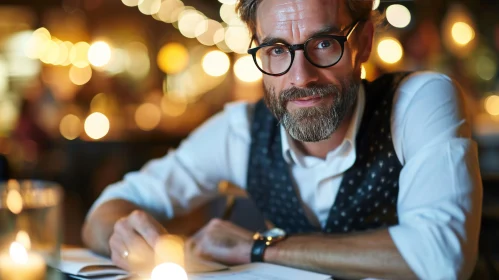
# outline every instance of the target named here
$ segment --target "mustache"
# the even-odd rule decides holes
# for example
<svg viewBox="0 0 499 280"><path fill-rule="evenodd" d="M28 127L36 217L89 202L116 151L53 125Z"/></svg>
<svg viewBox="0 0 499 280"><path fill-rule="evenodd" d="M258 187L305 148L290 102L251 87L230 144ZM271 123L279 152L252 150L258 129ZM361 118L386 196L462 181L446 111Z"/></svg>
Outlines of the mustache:
<svg viewBox="0 0 499 280"><path fill-rule="evenodd" d="M281 91L279 98L282 105L292 100L303 98L314 96L320 97L335 96L339 96L340 90L338 86L331 84L326 85L315 85L310 87L304 88L300 88L294 87Z"/></svg>

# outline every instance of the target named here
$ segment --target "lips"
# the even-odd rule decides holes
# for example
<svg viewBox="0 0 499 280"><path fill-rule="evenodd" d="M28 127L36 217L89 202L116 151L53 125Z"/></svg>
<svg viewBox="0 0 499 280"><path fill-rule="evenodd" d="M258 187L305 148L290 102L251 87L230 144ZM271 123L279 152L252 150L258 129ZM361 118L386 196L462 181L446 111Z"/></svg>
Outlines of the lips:
<svg viewBox="0 0 499 280"><path fill-rule="evenodd" d="M322 99L322 97L316 95L314 96L304 97L302 98L294 99L289 102L293 103L295 106L302 107L308 107L316 105L320 103Z"/></svg>
<svg viewBox="0 0 499 280"><path fill-rule="evenodd" d="M308 96L310 97L305 97L292 100L293 101L306 101L314 99L321 98L318 96Z"/></svg>

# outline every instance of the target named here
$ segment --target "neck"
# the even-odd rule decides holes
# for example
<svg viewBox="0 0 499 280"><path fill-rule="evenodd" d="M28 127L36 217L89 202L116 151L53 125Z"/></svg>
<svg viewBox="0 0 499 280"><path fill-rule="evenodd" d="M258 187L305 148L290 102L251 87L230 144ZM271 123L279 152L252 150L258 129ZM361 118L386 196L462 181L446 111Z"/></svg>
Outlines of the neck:
<svg viewBox="0 0 499 280"><path fill-rule="evenodd" d="M355 106L352 106L352 108L345 118L343 120L337 130L332 134L330 138L319 142L301 142L296 140L292 140L297 148L304 154L320 158L325 159L328 153L333 150L337 148L343 141L350 125L353 120L353 114ZM288 139L292 139L290 136Z"/></svg>

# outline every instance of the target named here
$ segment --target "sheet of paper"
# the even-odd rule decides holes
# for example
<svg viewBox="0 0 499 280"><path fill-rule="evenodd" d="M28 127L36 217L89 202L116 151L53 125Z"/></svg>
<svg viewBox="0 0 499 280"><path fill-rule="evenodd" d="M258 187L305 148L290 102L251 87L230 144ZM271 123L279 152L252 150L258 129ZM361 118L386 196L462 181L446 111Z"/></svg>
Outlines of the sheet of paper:
<svg viewBox="0 0 499 280"><path fill-rule="evenodd" d="M58 269L65 273L74 275L87 276L110 275L126 275L129 273L115 266L111 260L105 257L100 256L86 249L63 249L61 255L61 260Z"/></svg>
<svg viewBox="0 0 499 280"><path fill-rule="evenodd" d="M98 276L121 275L129 275L128 272L117 267L113 263L110 259L96 254L87 249L77 248L73 249L63 249L61 255L61 260L57 269L67 274L83 276ZM188 273L199 273L227 270L228 266L198 258L186 252L185 268Z"/></svg>
<svg viewBox="0 0 499 280"><path fill-rule="evenodd" d="M297 269L265 263L254 263L250 264L232 267L227 271L215 272L199 274L189 274L189 280L209 280L213 279L222 280L285 280L296 279L319 280L331 279L330 275L321 274Z"/></svg>

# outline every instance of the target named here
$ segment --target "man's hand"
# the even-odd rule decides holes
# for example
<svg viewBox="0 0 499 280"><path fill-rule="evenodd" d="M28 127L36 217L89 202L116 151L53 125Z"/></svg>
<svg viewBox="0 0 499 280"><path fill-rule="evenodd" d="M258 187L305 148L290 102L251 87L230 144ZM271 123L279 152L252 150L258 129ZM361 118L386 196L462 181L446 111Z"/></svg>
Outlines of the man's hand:
<svg viewBox="0 0 499 280"><path fill-rule="evenodd" d="M213 219L203 228L191 238L187 241L187 248L191 248L196 255L218 262L226 264L233 265L248 263L250 262L251 249L253 244L252 233L229 222L218 219Z"/></svg>
<svg viewBox="0 0 499 280"><path fill-rule="evenodd" d="M116 265L126 270L135 272L146 271L150 271L154 265L154 248L160 236L167 233L166 229L150 215L143 211L139 210L135 210L129 215L120 219L115 223L113 232L109 240L109 245L111 253L111 258Z"/></svg>

